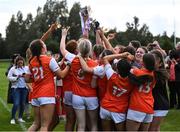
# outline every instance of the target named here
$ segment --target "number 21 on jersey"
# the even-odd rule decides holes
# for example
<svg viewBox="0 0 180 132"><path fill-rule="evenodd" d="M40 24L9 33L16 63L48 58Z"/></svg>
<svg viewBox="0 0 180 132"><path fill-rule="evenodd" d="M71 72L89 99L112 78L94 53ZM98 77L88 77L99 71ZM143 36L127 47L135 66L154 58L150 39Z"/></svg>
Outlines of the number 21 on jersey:
<svg viewBox="0 0 180 132"><path fill-rule="evenodd" d="M43 79L44 78L43 73L43 68L41 67L33 67L32 69L35 82L36 81L39 79Z"/></svg>

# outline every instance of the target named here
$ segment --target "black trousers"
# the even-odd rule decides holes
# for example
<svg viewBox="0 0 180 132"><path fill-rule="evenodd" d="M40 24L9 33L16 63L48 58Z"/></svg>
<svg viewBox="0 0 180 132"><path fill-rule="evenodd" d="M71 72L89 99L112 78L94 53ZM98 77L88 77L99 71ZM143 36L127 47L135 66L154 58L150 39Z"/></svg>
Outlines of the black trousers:
<svg viewBox="0 0 180 132"><path fill-rule="evenodd" d="M177 104L177 92L176 88L177 90L176 86L176 82L174 81L168 81L169 91L169 96L170 100L169 98L170 102L170 108L174 108Z"/></svg>
<svg viewBox="0 0 180 132"><path fill-rule="evenodd" d="M175 82L175 87L177 94L177 109L180 109L180 81L176 82L178 81Z"/></svg>

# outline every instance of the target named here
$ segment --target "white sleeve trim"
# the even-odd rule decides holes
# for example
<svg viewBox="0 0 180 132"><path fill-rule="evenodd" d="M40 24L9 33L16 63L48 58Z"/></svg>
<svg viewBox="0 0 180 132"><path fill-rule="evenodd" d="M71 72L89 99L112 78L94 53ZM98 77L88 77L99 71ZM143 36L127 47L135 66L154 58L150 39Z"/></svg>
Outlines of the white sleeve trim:
<svg viewBox="0 0 180 132"><path fill-rule="evenodd" d="M106 64L105 67L105 71L108 81L114 73L114 71L111 66L110 64Z"/></svg>
<svg viewBox="0 0 180 132"><path fill-rule="evenodd" d="M58 64L54 58L51 58L49 65L50 69L54 72L57 72L55 71L59 70L59 68Z"/></svg>
<svg viewBox="0 0 180 132"><path fill-rule="evenodd" d="M71 62L73 61L73 59L77 56L73 54L68 52L65 56L65 60L66 59Z"/></svg>
<svg viewBox="0 0 180 132"><path fill-rule="evenodd" d="M93 74L98 76L101 77L105 75L105 71L104 66L97 66L93 68Z"/></svg>

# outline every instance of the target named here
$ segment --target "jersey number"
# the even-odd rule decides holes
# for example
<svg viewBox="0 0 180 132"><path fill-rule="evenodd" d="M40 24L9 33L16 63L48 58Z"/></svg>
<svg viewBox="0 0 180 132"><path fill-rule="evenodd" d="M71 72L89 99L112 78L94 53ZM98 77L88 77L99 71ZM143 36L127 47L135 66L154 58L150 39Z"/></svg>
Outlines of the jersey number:
<svg viewBox="0 0 180 132"><path fill-rule="evenodd" d="M79 69L78 72L77 78L81 80L85 79L84 78L84 76L85 72L81 69Z"/></svg>
<svg viewBox="0 0 180 132"><path fill-rule="evenodd" d="M42 79L44 78L43 74L43 70L42 67L34 67L33 69L32 67L33 75L35 80Z"/></svg>
<svg viewBox="0 0 180 132"><path fill-rule="evenodd" d="M151 82L149 82L145 85L141 85L139 88L139 92L149 93L150 89L150 86Z"/></svg>
<svg viewBox="0 0 180 132"><path fill-rule="evenodd" d="M127 90L125 89L119 88L115 86L113 86L112 94L117 97L119 97L123 94L127 92Z"/></svg>

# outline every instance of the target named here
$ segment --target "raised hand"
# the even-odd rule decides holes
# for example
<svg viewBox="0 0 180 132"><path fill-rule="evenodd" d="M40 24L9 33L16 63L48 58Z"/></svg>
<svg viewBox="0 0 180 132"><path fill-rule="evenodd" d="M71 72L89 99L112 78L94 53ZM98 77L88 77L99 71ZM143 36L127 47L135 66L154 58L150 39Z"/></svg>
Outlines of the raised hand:
<svg viewBox="0 0 180 132"><path fill-rule="evenodd" d="M114 39L116 34L117 33L110 33L109 35L108 33L107 39L110 40Z"/></svg>
<svg viewBox="0 0 180 132"><path fill-rule="evenodd" d="M63 28L62 31L62 36L67 36L67 33L70 27L66 27L68 28Z"/></svg>
<svg viewBox="0 0 180 132"><path fill-rule="evenodd" d="M158 41L154 41L153 44L154 44L156 49L160 49L160 46Z"/></svg>
<svg viewBox="0 0 180 132"><path fill-rule="evenodd" d="M100 36L102 38L104 35L104 33L102 29L100 28L96 31Z"/></svg>
<svg viewBox="0 0 180 132"><path fill-rule="evenodd" d="M55 23L54 23L50 26L50 30L53 31L57 28L57 24Z"/></svg>

